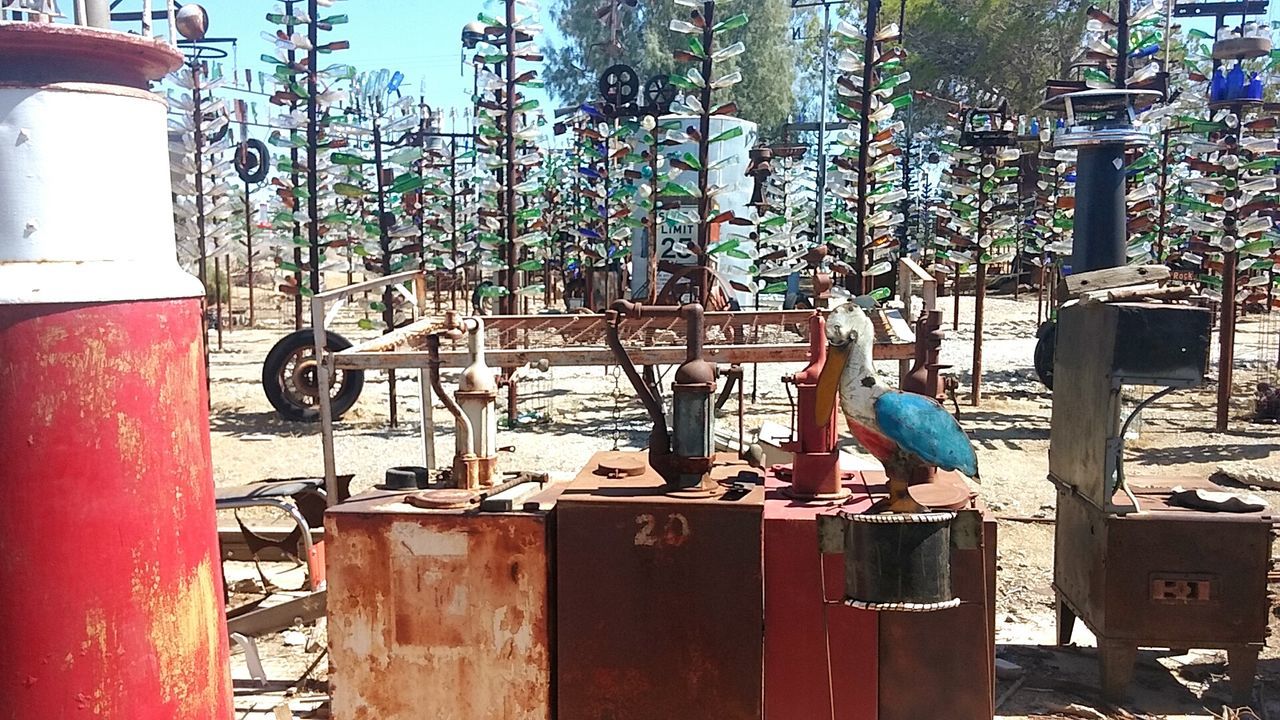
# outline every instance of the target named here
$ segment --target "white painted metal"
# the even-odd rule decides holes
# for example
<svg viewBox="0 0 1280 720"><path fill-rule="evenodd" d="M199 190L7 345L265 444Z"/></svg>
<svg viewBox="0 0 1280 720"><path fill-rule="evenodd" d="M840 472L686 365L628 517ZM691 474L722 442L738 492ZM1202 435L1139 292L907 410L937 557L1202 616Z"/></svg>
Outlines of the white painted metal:
<svg viewBox="0 0 1280 720"><path fill-rule="evenodd" d="M0 83L0 304L108 302L201 296L200 282L180 269L176 259L164 101L151 93L119 87L84 83L61 83L33 87Z"/></svg>

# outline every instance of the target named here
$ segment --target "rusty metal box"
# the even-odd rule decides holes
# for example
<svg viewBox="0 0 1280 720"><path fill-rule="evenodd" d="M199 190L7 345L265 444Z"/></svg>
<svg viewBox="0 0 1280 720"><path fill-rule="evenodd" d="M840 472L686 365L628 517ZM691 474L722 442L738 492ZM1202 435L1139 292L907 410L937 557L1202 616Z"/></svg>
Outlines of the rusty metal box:
<svg viewBox="0 0 1280 720"><path fill-rule="evenodd" d="M772 473L768 474L764 513L765 647L765 720L876 720L879 650L878 613L838 605L844 593L844 558L839 554L820 555L816 515L832 510L829 504L797 503L781 491L785 484ZM844 509L865 510L871 503L859 479L844 482L854 492ZM828 656L833 684L828 693Z"/></svg>
<svg viewBox="0 0 1280 720"><path fill-rule="evenodd" d="M1205 512L1172 505L1170 498L1172 487L1211 487L1205 479L1166 478L1129 481L1143 512L1118 515L1106 513L1064 484L1058 484L1054 585L1058 598L1059 643L1069 642L1075 618L1081 619L1098 638L1105 690L1116 697L1124 693L1137 647L1228 649L1232 684L1243 695L1251 686L1258 652L1266 640L1268 613L1266 586L1271 547L1271 518L1263 513L1241 514ZM1116 503L1131 504L1118 493Z"/></svg>
<svg viewBox="0 0 1280 720"><path fill-rule="evenodd" d="M702 498L665 495L662 479L649 469L637 476L612 479L595 473L609 453L598 453L559 499L556 523L557 712L559 720L634 720L714 718L718 720L759 720L762 710L762 646L763 636L762 537L763 487L739 493L723 487ZM718 469L726 480L747 466L731 465Z"/></svg>
<svg viewBox="0 0 1280 720"><path fill-rule="evenodd" d="M552 656L550 584L551 571L550 500L544 496L540 511L504 513L419 509L404 502L405 493L376 492L329 509L325 521L328 550L328 630L332 663L333 717L337 720L385 720L429 718L544 720L551 718Z"/></svg>
<svg viewBox="0 0 1280 720"><path fill-rule="evenodd" d="M1057 481L1076 488L1083 497L1104 510L1115 491L1120 433L1121 386L1125 384L1192 388L1203 383L1211 318L1208 309L1188 306L1135 303L1096 303L1070 306L1060 312L1054 371L1054 385L1067 391L1053 394L1053 419L1050 431L1049 472Z"/></svg>

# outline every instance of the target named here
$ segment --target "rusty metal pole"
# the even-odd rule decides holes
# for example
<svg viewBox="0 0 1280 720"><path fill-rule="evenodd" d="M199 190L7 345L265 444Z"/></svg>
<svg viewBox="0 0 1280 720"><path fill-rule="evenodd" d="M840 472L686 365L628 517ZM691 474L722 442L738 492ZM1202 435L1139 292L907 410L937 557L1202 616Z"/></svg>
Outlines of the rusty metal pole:
<svg viewBox="0 0 1280 720"><path fill-rule="evenodd" d="M975 407L979 405L981 398L983 329L986 289L986 264L983 260L985 249L981 247L980 242L987 227L987 213L984 208L987 200L987 194L985 190L985 179L980 171L979 179L977 231L978 246L977 266L975 276L975 288L973 361L970 404ZM957 299L959 294L957 288Z"/></svg>
<svg viewBox="0 0 1280 720"><path fill-rule="evenodd" d="M252 328L255 324L254 271L254 251L253 246L251 196L249 183L246 182L244 198L245 204L245 223L248 301L248 326ZM269 162L268 158L263 157L262 162Z"/></svg>
<svg viewBox="0 0 1280 720"><path fill-rule="evenodd" d="M388 224L386 220L386 191L383 174L383 145L378 113L382 108L372 108L373 128L374 163L376 178L376 195L378 219L381 272L384 277L392 274L391 255L391 241ZM384 326L383 333L387 334L394 330L394 312L393 305L394 295L392 287L388 285L382 290L382 318ZM388 368L389 418L390 426L394 428L398 425L396 394L396 373L394 368Z"/></svg>
<svg viewBox="0 0 1280 720"><path fill-rule="evenodd" d="M297 241L302 235L302 224L297 220L298 200L294 196L290 210L294 218L292 228L293 264L296 269L293 274L295 283L294 310L294 318L295 330L302 330L304 323L302 257L302 250ZM290 152L290 183L293 188L297 188L301 180L299 169L300 161L299 149L291 143ZM286 52L286 58L290 68L297 68L297 51L291 48ZM285 14L294 15L295 5L302 0L285 0ZM289 102L290 112L296 112L300 100L294 96Z"/></svg>
<svg viewBox="0 0 1280 720"><path fill-rule="evenodd" d="M1216 431L1223 432L1228 429L1230 416L1230 401L1233 390L1234 352L1236 321L1236 294L1239 251L1234 248L1223 253L1223 275L1222 296L1220 305L1219 334L1220 343L1216 413ZM1223 223L1229 238L1235 235L1239 221L1241 192L1239 188L1240 168L1238 164L1229 171L1234 189L1229 195L1237 200L1227 212ZM1239 147L1241 125L1239 121L1230 131L1227 139L1229 147Z"/></svg>
<svg viewBox="0 0 1280 720"><path fill-rule="evenodd" d="M699 196L698 201L698 264L701 269L698 302L705 308L708 304L711 288L708 252L711 232L709 219L711 207L708 191L709 179L710 121L712 110L712 94L713 64L711 58L713 53L715 0L703 0L703 26L702 41L705 52L702 59L701 71L704 82L700 92L702 108L699 120L700 137L698 153L699 166L698 173Z"/></svg>
<svg viewBox="0 0 1280 720"><path fill-rule="evenodd" d="M870 292L866 269L867 231L866 227L868 183L867 174L870 134L870 123L868 119L873 89L873 71L875 59L875 36L878 24L878 16L881 4L880 0L869 0L864 30L863 67L859 137L858 178L858 197L856 213L855 271L858 277L859 288L858 295Z"/></svg>
<svg viewBox="0 0 1280 720"><path fill-rule="evenodd" d="M323 291L320 272L320 254L321 250L318 175L319 150L318 89L318 0L308 0L308 40L311 47L307 55L307 164L309 272L310 289L313 294Z"/></svg>

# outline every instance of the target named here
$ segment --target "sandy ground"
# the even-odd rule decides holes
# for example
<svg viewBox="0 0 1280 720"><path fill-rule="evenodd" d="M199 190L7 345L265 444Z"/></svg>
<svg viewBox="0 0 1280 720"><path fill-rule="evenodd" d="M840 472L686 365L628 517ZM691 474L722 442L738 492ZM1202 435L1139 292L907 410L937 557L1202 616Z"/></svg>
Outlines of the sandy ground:
<svg viewBox="0 0 1280 720"><path fill-rule="evenodd" d="M1000 515L998 625L999 655L1023 667L1021 682L1002 679L1000 717L1220 717L1228 696L1224 673L1225 654L1206 651L1177 656L1164 652L1141 653L1131 702L1123 708L1110 708L1099 698L1095 656L1087 629L1077 628L1074 648L1055 649L1052 589L1053 524L1054 490L1046 478L1051 395L1036 381L1031 365L1036 315L1034 296L989 298L985 325L983 401L976 408L969 404L973 334L972 299L962 299L959 331L951 331L951 299L944 299L948 334L942 357L959 381L960 420L977 445L983 477L982 498ZM213 452L215 475L220 485L323 472L318 426L278 421L260 388L261 363L272 344L286 331L275 313L260 313L260 328L227 330L221 350L212 352ZM1223 460L1249 460L1280 471L1278 428L1247 423L1252 384L1275 374L1263 359L1274 357L1279 320L1253 320L1242 325L1231 432L1213 433L1213 390L1185 391L1163 400L1144 413L1138 438L1128 443L1126 465L1130 478L1167 474L1207 476ZM552 368L548 373L526 370L520 410L545 414L545 423L500 431L500 444L513 448L500 459L504 470L576 471L599 449L642 447L646 433L645 418L626 381L602 368ZM369 374L362 398L340 423L336 438L338 471L357 475L352 488L358 492L379 483L388 465L422 463L416 372L402 371L397 384L399 427L389 428L386 374ZM277 695L258 695L245 680L237 682L241 710L268 710L316 656L273 637L259 640ZM800 366L764 365L746 383L756 393L745 417L749 435L765 421L787 424L790 408L780 377ZM1254 708L1260 718L1280 714L1280 652L1272 643L1264 654ZM453 441L450 417L437 406L437 457L450 458ZM353 339L369 336L351 321L336 327ZM239 655L233 659L237 679L248 677ZM1280 493L1263 493L1273 508L1280 508ZM735 422L725 414L718 427L729 430ZM885 363L882 373L896 374L896 364ZM294 699L300 717L309 704ZM1074 706L1098 709L1096 716ZM323 662L314 676L324 678Z"/></svg>

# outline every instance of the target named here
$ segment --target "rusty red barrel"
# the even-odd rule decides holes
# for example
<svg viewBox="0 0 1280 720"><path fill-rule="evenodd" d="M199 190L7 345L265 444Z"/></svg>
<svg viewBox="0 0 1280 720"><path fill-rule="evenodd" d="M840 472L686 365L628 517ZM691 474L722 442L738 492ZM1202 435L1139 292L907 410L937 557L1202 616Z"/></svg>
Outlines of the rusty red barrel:
<svg viewBox="0 0 1280 720"><path fill-rule="evenodd" d="M160 42L120 33L57 25L0 22L0 639L0 714L6 718L126 718L133 720L230 718L231 698L217 545L201 333L201 287L176 263L166 140L165 103L147 90L147 82L180 65L181 56Z"/></svg>

